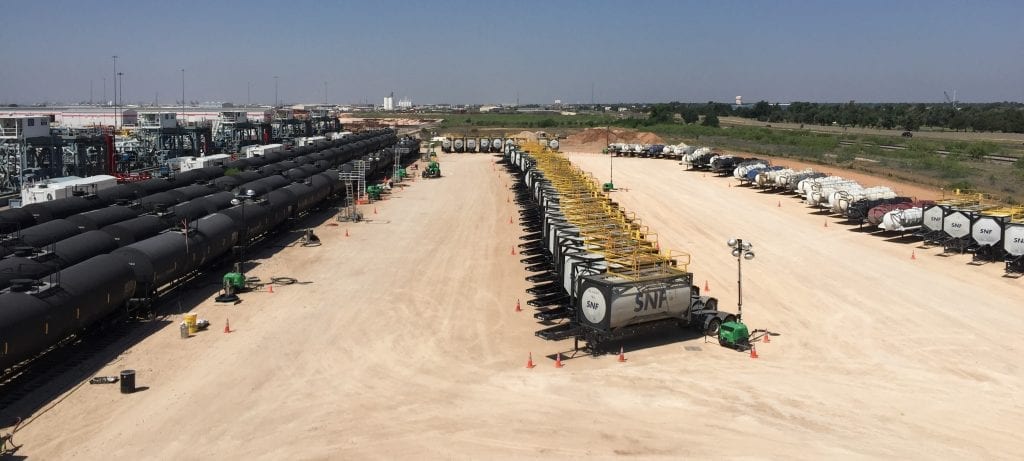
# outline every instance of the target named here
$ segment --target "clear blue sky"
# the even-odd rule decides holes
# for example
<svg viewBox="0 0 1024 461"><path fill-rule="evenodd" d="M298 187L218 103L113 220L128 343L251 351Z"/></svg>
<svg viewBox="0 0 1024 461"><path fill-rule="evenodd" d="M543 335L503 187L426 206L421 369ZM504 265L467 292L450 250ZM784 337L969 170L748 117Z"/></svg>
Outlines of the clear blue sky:
<svg viewBox="0 0 1024 461"><path fill-rule="evenodd" d="M273 103L275 75L279 77L279 96L285 102L318 102L324 100L324 81L330 103L377 102L390 91L419 103L514 103L518 94L520 103L590 102L592 87L596 102L729 101L741 94L746 101L889 102L943 101L943 91L957 90L960 101L1024 101L1024 1L871 0L820 1L351 1L71 1L19 2L5 4L5 24L0 30L0 102L88 101L91 80L94 100L102 99L103 78L107 79L107 99L112 98L112 55L119 55L118 70L124 72L124 92L127 100L173 102L181 93L181 68L185 68L186 99L244 102L249 81L253 103Z"/></svg>

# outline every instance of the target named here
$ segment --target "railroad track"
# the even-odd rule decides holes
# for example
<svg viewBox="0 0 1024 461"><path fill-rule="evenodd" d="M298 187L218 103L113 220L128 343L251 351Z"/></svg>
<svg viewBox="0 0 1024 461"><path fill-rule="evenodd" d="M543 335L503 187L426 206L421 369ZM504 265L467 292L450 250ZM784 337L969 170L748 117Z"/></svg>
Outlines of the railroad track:
<svg viewBox="0 0 1024 461"><path fill-rule="evenodd" d="M885 150L907 150L907 147L903 146L887 145L878 145L866 143L861 143L850 141L839 141L840 145L850 146L853 145L869 147L876 147ZM1018 157L994 155L984 155L980 158L983 160L990 161L995 163L1012 164L1018 161ZM943 157L949 156L952 152L944 150L936 150L933 152Z"/></svg>
<svg viewBox="0 0 1024 461"><path fill-rule="evenodd" d="M31 408L27 413L34 413L38 407L60 394L75 387L102 364L112 360L111 354L119 354L124 348L108 349L112 346L125 340L134 335L146 336L150 333L150 328L139 329L133 320L120 319L112 322L102 333L88 333L60 344L31 362L24 364L10 375L0 377L0 413L6 413L10 407L24 404ZM162 324L157 317L157 322L147 322L153 328L158 328ZM91 365L82 367L83 363ZM6 421L0 421L1 426Z"/></svg>

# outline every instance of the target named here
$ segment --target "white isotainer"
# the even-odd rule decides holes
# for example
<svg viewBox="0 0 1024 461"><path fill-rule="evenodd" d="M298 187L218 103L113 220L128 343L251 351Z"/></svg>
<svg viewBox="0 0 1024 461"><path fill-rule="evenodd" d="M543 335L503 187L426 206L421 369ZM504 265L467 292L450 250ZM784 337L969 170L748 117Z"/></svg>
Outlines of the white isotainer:
<svg viewBox="0 0 1024 461"><path fill-rule="evenodd" d="M1012 256L1024 256L1024 223L1008 223L1005 228L1003 242L1005 252Z"/></svg>
<svg viewBox="0 0 1024 461"><path fill-rule="evenodd" d="M943 219L946 211L939 205L932 205L924 210L923 217L922 226L929 231L943 231Z"/></svg>
<svg viewBox="0 0 1024 461"><path fill-rule="evenodd" d="M972 224L971 229L972 240L981 246L994 246L1002 240L1003 236L1003 229L1002 221L1007 218L988 216L981 216Z"/></svg>
<svg viewBox="0 0 1024 461"><path fill-rule="evenodd" d="M971 228L970 219L965 212L955 211L944 218L942 226L943 232L950 237L960 239L968 236L971 232Z"/></svg>

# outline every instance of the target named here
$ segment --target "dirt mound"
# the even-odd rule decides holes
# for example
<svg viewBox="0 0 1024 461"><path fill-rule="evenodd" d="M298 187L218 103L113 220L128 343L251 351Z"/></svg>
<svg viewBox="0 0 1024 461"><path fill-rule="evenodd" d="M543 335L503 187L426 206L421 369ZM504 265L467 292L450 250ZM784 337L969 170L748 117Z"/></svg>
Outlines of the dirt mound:
<svg viewBox="0 0 1024 461"><path fill-rule="evenodd" d="M596 149L598 151L610 143L664 144L664 140L654 133L618 128L605 129L607 128L590 128L568 136L562 144L576 149L587 150Z"/></svg>

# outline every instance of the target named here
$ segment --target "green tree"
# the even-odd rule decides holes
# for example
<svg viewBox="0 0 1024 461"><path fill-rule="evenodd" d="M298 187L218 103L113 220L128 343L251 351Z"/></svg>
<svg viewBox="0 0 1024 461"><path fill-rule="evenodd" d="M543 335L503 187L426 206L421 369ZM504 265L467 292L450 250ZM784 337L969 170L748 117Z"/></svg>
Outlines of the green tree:
<svg viewBox="0 0 1024 461"><path fill-rule="evenodd" d="M682 112L682 117L683 121L687 124L692 124L698 122L700 118L698 113L695 108L690 107L686 107Z"/></svg>
<svg viewBox="0 0 1024 461"><path fill-rule="evenodd" d="M706 115L702 123L703 126L715 127L716 128L720 126L720 124L718 116L712 113L707 115Z"/></svg>
<svg viewBox="0 0 1024 461"><path fill-rule="evenodd" d="M674 122L674 114L668 104L655 104L651 109L648 119L648 124L666 124Z"/></svg>

